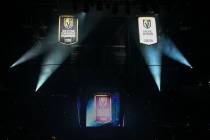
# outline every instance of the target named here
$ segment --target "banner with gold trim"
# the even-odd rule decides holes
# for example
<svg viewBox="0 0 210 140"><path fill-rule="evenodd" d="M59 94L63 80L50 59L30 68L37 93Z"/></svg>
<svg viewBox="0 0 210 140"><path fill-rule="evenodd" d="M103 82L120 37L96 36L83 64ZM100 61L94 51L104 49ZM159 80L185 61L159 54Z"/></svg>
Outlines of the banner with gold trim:
<svg viewBox="0 0 210 140"><path fill-rule="evenodd" d="M69 45L74 44L78 42L78 19L76 17L69 15L63 15L59 16L59 25L58 29L59 27L58 34L58 41L63 44Z"/></svg>

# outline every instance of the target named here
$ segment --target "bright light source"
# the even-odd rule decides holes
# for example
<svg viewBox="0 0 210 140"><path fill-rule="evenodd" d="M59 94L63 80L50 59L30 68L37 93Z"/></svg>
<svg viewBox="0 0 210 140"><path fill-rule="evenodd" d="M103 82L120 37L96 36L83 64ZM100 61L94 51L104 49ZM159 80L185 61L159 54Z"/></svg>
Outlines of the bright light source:
<svg viewBox="0 0 210 140"><path fill-rule="evenodd" d="M59 66L57 65L52 65L48 64L50 65L42 66L39 78L35 92L36 91L38 91L38 90L44 83L54 72Z"/></svg>
<svg viewBox="0 0 210 140"><path fill-rule="evenodd" d="M161 88L161 66L149 66L150 71L154 79L159 90L160 92Z"/></svg>
<svg viewBox="0 0 210 140"><path fill-rule="evenodd" d="M174 43L168 38L164 37L161 37L160 39L162 51L164 54L170 58L175 60L182 64L183 64L191 68L193 68L188 61L184 56L178 49Z"/></svg>
<svg viewBox="0 0 210 140"><path fill-rule="evenodd" d="M31 59L38 56L39 55L44 52L44 49L42 45L41 46L41 42L37 42L34 46L23 55L13 64L9 67L11 68L14 67Z"/></svg>
<svg viewBox="0 0 210 140"><path fill-rule="evenodd" d="M38 41L34 44L30 50L29 50L23 55L13 64L9 67L11 68L23 63L40 55L46 51L47 49L51 49L51 45L52 47L54 43L55 44L57 37L56 30L55 26L52 26L52 28L46 37L43 41Z"/></svg>
<svg viewBox="0 0 210 140"><path fill-rule="evenodd" d="M141 46L141 48L140 48L145 60L146 64L147 64L151 74L152 74L154 80L160 92L161 88L161 52L159 46L153 45L155 46Z"/></svg>
<svg viewBox="0 0 210 140"><path fill-rule="evenodd" d="M55 46L54 46L48 55L47 55L42 64L44 66L42 66L38 81L36 88L36 91L40 88L51 75L56 71L59 66L63 63L70 53L72 49L67 47Z"/></svg>

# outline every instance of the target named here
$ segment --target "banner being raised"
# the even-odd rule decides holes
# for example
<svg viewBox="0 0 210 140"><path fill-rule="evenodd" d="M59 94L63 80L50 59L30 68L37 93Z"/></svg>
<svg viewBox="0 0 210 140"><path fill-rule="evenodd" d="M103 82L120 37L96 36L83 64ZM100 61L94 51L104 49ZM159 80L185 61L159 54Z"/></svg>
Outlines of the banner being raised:
<svg viewBox="0 0 210 140"><path fill-rule="evenodd" d="M157 37L156 22L155 17L139 17L138 20L139 33L140 43L148 45L156 44L157 42Z"/></svg>
<svg viewBox="0 0 210 140"><path fill-rule="evenodd" d="M74 44L78 42L78 19L75 17L68 15L61 15L63 16L59 16L59 23L58 40L59 42L64 44L69 45Z"/></svg>
<svg viewBox="0 0 210 140"><path fill-rule="evenodd" d="M105 95L96 95L95 97L95 101L96 117L96 122L101 123L107 123L112 121L112 105L111 96Z"/></svg>

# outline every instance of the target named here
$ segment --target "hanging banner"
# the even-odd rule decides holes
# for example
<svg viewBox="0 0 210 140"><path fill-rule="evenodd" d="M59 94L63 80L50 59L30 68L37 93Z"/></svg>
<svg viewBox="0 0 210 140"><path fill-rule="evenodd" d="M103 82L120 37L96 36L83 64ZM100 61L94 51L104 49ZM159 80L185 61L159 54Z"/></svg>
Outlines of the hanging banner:
<svg viewBox="0 0 210 140"><path fill-rule="evenodd" d="M140 43L148 45L156 44L157 42L157 37L156 22L155 17L139 17L138 20L139 33Z"/></svg>
<svg viewBox="0 0 210 140"><path fill-rule="evenodd" d="M59 16L59 23L58 40L59 42L64 44L69 45L74 44L78 42L78 19L75 17L68 15L61 15L63 16Z"/></svg>
<svg viewBox="0 0 210 140"><path fill-rule="evenodd" d="M112 121L112 103L111 96L107 95L96 95L95 97L95 101L96 117L96 122L101 123L107 123Z"/></svg>

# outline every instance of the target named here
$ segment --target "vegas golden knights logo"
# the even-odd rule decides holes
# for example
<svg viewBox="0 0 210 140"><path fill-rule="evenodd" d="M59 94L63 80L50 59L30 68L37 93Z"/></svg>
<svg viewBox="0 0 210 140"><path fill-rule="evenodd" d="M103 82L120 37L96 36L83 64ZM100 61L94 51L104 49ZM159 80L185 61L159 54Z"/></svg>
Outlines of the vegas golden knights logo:
<svg viewBox="0 0 210 140"><path fill-rule="evenodd" d="M99 107L101 108L106 107L108 101L107 97L100 97L99 100Z"/></svg>
<svg viewBox="0 0 210 140"><path fill-rule="evenodd" d="M76 17L69 15L61 15L60 17L59 15L59 19L58 36L58 42L59 42L66 45L70 45L74 44L78 42L78 19Z"/></svg>
<svg viewBox="0 0 210 140"><path fill-rule="evenodd" d="M95 101L96 117L95 115L96 122L101 123L107 123L112 121L112 104L111 97L107 95L96 95L95 97Z"/></svg>
<svg viewBox="0 0 210 140"><path fill-rule="evenodd" d="M67 17L65 18L64 19L64 27L67 29L69 29L73 27L73 18Z"/></svg>
<svg viewBox="0 0 210 140"><path fill-rule="evenodd" d="M155 17L138 17L139 34L139 39L140 43L147 45L149 45L156 44L157 42L157 35L156 22Z"/></svg>
<svg viewBox="0 0 210 140"><path fill-rule="evenodd" d="M151 20L149 19L144 19L143 22L143 26L147 29L149 29L151 26Z"/></svg>

